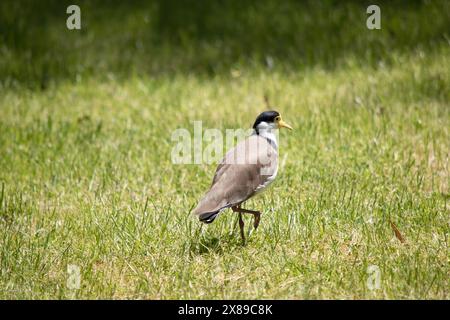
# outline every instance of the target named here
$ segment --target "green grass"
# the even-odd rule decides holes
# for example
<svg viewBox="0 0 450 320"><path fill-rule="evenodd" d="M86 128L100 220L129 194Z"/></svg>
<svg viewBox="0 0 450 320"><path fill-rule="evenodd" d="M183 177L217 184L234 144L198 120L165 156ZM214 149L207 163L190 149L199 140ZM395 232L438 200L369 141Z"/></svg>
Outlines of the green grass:
<svg viewBox="0 0 450 320"><path fill-rule="evenodd" d="M305 4L311 16L323 17L315 31L303 10L285 28L299 27L299 38L289 39L287 30L277 29L287 53L268 46L268 54L274 58L275 67L270 69L264 64L265 46L276 40L256 31L237 40L232 37L233 30L210 30L215 24L214 19L195 24L199 17L189 17L185 34L177 31L179 19L163 25L168 33L177 35L175 42L156 47L158 33L132 33L140 27L132 12L107 28L108 11L98 11L99 19L90 21L90 29L77 36L54 26L60 20L44 19L41 28L51 33L39 36L20 24L3 38L1 63L0 118L0 298L14 299L119 298L172 299L180 298L305 299L329 298L424 299L449 299L450 280L449 232L450 228L449 164L450 136L450 55L448 27L448 2L417 2L395 16L394 7L384 7L389 19L384 19L381 32L365 30L364 2L337 4L331 0L323 5ZM249 233L247 245L242 247L235 214L226 211L211 225L202 225L188 213L210 185L216 165L175 165L171 163L172 133L177 127L193 130L192 120L203 120L203 128L248 128L264 107L265 93L295 130L280 132L280 166L278 178L268 191L248 202L245 207L264 211L259 229L250 233L251 217L245 217ZM272 2L249 10L240 13L256 22L269 15ZM67 287L69 265L79 265L82 285L78 291ZM372 265L379 266L381 278L380 289L369 290L367 268ZM127 44L144 36L151 42L129 53ZM407 241L401 244L395 237L388 220L393 220ZM52 60L50 46L55 42L66 49ZM311 39L311 46L295 53L302 39ZM327 41L326 32L338 27L339 37ZM239 10L223 15L224 22L231 22ZM220 59L223 46L231 43L231 50ZM222 40L212 39L213 32L220 32ZM150 52L157 61L147 66ZM248 27L245 23L235 26L239 32ZM16 25L4 19L0 27ZM35 60L29 60L27 52L35 52Z"/></svg>

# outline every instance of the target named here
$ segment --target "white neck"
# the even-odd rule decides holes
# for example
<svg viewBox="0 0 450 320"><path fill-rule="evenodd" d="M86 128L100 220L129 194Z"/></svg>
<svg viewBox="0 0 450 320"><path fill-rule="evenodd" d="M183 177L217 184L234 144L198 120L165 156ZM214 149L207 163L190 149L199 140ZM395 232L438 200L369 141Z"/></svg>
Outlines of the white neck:
<svg viewBox="0 0 450 320"><path fill-rule="evenodd" d="M278 150L278 145L274 129L259 129L258 131L260 136L264 138L268 139L272 146L277 150ZM256 134L256 131L253 133Z"/></svg>

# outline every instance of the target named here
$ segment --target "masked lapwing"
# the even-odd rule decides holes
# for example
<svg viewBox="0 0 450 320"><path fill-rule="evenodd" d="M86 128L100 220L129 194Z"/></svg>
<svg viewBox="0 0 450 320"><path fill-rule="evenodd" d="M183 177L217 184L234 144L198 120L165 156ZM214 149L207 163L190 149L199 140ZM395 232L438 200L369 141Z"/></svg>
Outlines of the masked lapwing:
<svg viewBox="0 0 450 320"><path fill-rule="evenodd" d="M267 188L275 179L278 169L278 144L275 133L275 129L287 128L292 130L291 126L284 122L280 114L276 111L265 111L256 118L253 127L253 134L237 144L233 149L229 150L217 167L211 186L193 211L202 223L212 223L223 210L230 208L239 215L239 223L242 240L245 244L243 213L252 214L254 218L254 229L258 227L260 220L261 212L242 208L242 204L250 198Z"/></svg>

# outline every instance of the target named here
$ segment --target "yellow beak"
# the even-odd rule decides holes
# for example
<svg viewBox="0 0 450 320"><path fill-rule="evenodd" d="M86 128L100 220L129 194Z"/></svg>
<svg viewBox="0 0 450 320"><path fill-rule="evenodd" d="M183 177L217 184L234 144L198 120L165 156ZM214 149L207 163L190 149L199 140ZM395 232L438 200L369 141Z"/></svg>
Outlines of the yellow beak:
<svg viewBox="0 0 450 320"><path fill-rule="evenodd" d="M288 124L281 119L280 119L277 124L278 126L278 128L287 128L291 130L293 130L293 128Z"/></svg>

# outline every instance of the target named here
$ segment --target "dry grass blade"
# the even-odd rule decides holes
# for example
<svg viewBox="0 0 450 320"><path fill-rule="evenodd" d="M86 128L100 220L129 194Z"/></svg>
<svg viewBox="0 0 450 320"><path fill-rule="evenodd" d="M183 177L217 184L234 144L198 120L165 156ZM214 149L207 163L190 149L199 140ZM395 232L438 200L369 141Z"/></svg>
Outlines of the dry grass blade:
<svg viewBox="0 0 450 320"><path fill-rule="evenodd" d="M266 93L264 96L264 101L267 108L267 109L271 109L271 106L268 95Z"/></svg>
<svg viewBox="0 0 450 320"><path fill-rule="evenodd" d="M391 226L394 232L397 239L402 243L406 242L405 241L404 237L402 235L396 225L390 220L389 221Z"/></svg>

